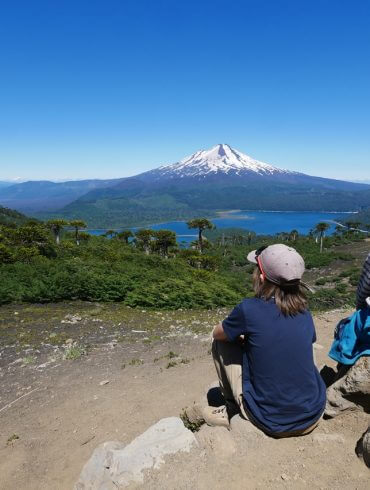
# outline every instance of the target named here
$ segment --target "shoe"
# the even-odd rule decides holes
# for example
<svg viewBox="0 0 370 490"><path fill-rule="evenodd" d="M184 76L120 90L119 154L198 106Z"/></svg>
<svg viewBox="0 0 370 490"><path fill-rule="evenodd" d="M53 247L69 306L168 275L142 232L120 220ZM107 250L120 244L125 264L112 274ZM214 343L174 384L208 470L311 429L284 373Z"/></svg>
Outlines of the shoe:
<svg viewBox="0 0 370 490"><path fill-rule="evenodd" d="M224 427L229 428L230 424L229 422L229 418L226 406L216 407L207 406L202 408L202 413L203 417L207 425L212 426L220 426Z"/></svg>

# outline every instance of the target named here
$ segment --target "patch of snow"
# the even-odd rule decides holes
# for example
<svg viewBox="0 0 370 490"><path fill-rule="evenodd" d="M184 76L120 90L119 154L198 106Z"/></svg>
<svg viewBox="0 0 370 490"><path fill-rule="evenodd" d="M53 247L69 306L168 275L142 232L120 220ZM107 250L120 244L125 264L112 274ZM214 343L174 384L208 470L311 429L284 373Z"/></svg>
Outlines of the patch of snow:
<svg viewBox="0 0 370 490"><path fill-rule="evenodd" d="M170 165L160 167L153 171L161 176L170 177L203 177L210 174L223 173L240 175L247 172L253 172L262 175L287 174L294 174L298 173L278 168L266 163L257 160L232 148L226 144L219 144L208 150L200 150L178 162Z"/></svg>

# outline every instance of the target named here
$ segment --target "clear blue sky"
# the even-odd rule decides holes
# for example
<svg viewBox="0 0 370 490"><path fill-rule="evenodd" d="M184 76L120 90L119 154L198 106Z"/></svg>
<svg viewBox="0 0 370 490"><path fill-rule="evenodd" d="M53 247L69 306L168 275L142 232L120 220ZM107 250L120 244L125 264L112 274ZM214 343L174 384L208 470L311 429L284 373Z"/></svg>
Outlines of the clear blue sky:
<svg viewBox="0 0 370 490"><path fill-rule="evenodd" d="M44 0L2 2L0 25L0 180L11 178L48 179L127 176L178 160L200 148L208 148L218 143L226 143L258 159L282 167L316 175L350 179L370 179L370 2L366 0L195 0Z"/></svg>

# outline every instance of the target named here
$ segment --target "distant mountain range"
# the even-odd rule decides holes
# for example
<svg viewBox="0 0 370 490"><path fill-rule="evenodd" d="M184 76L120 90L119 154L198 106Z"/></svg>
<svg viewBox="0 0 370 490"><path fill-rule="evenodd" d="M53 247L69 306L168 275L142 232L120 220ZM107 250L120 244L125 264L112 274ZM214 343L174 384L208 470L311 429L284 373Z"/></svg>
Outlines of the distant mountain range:
<svg viewBox="0 0 370 490"><path fill-rule="evenodd" d="M370 185L311 176L302 173L281 169L254 159L224 144L219 144L208 150L201 150L179 162L142 173L134 177L101 181L93 180L57 183L47 182L27 182L0 189L0 203L41 217L62 216L67 219L85 219L91 227L121 227L167 220L179 220L201 215L214 216L216 211L234 209L304 211L349 211L363 209L370 205Z"/></svg>
<svg viewBox="0 0 370 490"><path fill-rule="evenodd" d="M16 210L28 213L32 213L42 211L50 211L59 210L69 203L77 199L81 196L94 189L108 187L116 184L122 179L113 179L107 180L92 179L88 180L59 182L45 181L29 181L16 184L10 184L6 182L0 182L0 204Z"/></svg>

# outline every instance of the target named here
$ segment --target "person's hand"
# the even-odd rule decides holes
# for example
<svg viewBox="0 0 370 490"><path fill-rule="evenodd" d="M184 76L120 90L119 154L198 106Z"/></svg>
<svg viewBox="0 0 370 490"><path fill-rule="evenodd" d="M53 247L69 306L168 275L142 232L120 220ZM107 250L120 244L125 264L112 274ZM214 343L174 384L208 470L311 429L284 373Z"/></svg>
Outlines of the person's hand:
<svg viewBox="0 0 370 490"><path fill-rule="evenodd" d="M245 342L245 337L244 335L240 335L237 339L236 341L239 345L243 346Z"/></svg>

